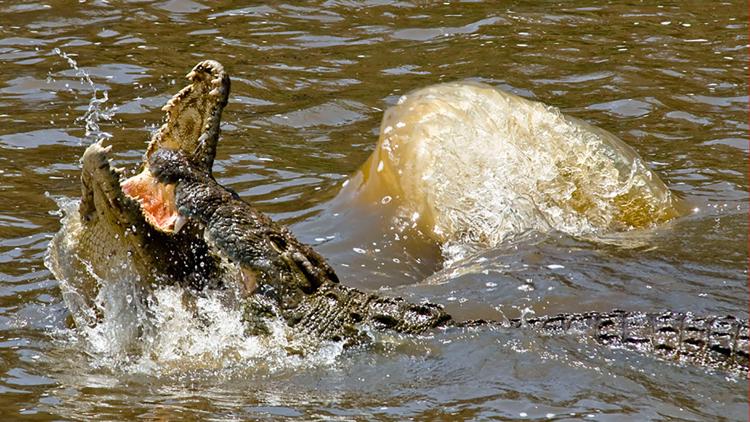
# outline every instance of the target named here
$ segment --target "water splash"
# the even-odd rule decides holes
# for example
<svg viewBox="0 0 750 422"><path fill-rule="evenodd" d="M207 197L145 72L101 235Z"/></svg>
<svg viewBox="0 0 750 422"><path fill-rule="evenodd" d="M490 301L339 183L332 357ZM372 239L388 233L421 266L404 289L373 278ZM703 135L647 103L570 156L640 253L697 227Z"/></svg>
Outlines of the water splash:
<svg viewBox="0 0 750 422"><path fill-rule="evenodd" d="M270 333L266 335L251 335L246 333L246 328L241 309L227 305L224 291L206 291L197 299L180 287L165 287L155 291L150 301L150 307L153 317L153 331L144 339L143 350L138 360L127 369L134 372L150 372L157 368L160 373L199 369L221 370L252 367L257 371L275 372L283 369L332 365L343 350L343 342L322 342L314 338L294 332L281 318L268 319L267 323Z"/></svg>
<svg viewBox="0 0 750 422"><path fill-rule="evenodd" d="M325 341L291 330L283 320L271 318L266 322L271 334L258 336L248 333L241 306L231 289L207 291L197 294L176 286L157 286L149 293L143 292L137 275L125 255L109 263L115 270L106 279L99 276L94 268L78 256L78 240L82 227L78 210L79 201L63 197L54 197L63 216L61 229L50 243L44 263L59 281L64 301L70 310L76 325L69 338L86 352L93 367L112 368L131 373L145 373L157 375L176 374L198 371L220 371L247 370L273 372L291 368L301 368L333 365L343 350L343 343Z"/></svg>
<svg viewBox="0 0 750 422"><path fill-rule="evenodd" d="M611 133L575 118L563 114L556 108L522 98L487 85L467 81L436 85L418 90L401 97L396 105L385 112L376 149L354 179L361 182L344 187L342 195L354 195L374 203L387 195L398 205L397 217L411 222L442 245L449 260L457 260L470 253L456 245L476 244L493 247L506 245L531 233L558 232L608 243L618 240L610 234L652 228L679 215L678 201L656 174L651 171L635 151Z"/></svg>
<svg viewBox="0 0 750 422"><path fill-rule="evenodd" d="M76 122L84 122L85 137L92 141L98 141L102 139L108 139L112 137L111 133L102 130L99 125L100 120L111 121L117 109L114 105L108 108L102 107L108 100L108 95L107 91L101 91L102 97L98 95L99 91L88 73L79 67L77 62L66 53L58 48L54 48L53 52L66 60L70 68L74 70L77 77L92 89L92 96L89 101L87 110L84 114L76 119Z"/></svg>

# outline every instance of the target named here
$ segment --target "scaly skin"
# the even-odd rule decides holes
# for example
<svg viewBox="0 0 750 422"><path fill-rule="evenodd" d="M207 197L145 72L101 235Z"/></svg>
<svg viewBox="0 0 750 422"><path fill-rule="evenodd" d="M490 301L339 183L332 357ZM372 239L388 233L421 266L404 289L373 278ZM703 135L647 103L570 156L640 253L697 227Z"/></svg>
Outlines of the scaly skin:
<svg viewBox="0 0 750 422"><path fill-rule="evenodd" d="M675 361L727 371L748 376L748 353L750 349L747 321L739 320L732 316L696 316L690 313L665 312L629 312L617 310L610 312L595 312L563 314L522 319L511 319L508 323L500 325L511 328L528 328L541 333L552 335L582 334L593 339L599 343L614 348L631 350L666 360ZM456 325L485 325L488 321L470 321Z"/></svg>
<svg viewBox="0 0 750 422"><path fill-rule="evenodd" d="M509 329L528 329L546 335L573 335L591 339L600 344L613 348L629 350L661 359L710 368L747 376L749 343L747 322L730 316L720 317L715 316L701 317L690 314L666 311L657 313L616 311L561 314L521 319L512 319L506 322L488 321L455 321L438 304L412 304L401 299L368 294L343 286L326 283L318 291L308 296L293 310L282 313L289 325L327 339L354 342L362 336L360 328L364 323L375 328L415 334L437 328L498 326Z"/></svg>
<svg viewBox="0 0 750 422"><path fill-rule="evenodd" d="M96 144L89 148L83 156L83 198L80 209L83 224L81 239L105 233L112 243L133 252L139 263L133 267L140 277L158 282L178 282L195 288L238 287L244 298L245 319L250 332L263 333L265 317L281 317L294 329L325 340L343 341L348 346L367 339L365 327L416 334L439 328L495 325L508 329L525 328L547 334L575 335L593 339L607 346L632 350L659 358L744 374L748 371L748 323L731 317L695 317L690 314L626 312L564 314L504 322L472 321L456 322L439 304L414 304L401 299L361 291L340 285L332 268L310 247L301 243L284 227L274 222L214 180L211 170L218 140L220 119L229 91L229 79L218 62L206 61L197 65L188 76L192 83L166 105L167 121L155 135L144 158L144 168L141 174L124 182L127 189L143 206L139 210L120 188L120 174L109 167L105 149ZM86 256L107 275L107 260L95 259L107 253L92 243L82 242L77 250L78 256ZM174 204L151 203L156 207L147 207L150 191L155 186L160 200L173 200ZM190 221L183 229L174 224L181 217ZM211 264L194 275L199 262ZM150 215L154 210L167 213L161 217ZM125 234L129 227L136 227L131 236Z"/></svg>

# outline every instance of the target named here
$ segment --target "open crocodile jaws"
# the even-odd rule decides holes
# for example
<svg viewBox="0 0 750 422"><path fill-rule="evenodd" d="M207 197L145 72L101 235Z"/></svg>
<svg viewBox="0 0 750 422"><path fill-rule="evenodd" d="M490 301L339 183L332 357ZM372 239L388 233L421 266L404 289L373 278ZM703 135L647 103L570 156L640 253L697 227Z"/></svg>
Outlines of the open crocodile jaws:
<svg viewBox="0 0 750 422"><path fill-rule="evenodd" d="M162 109L167 113L166 121L154 135L146 151L146 159L159 149L179 150L184 151L192 161L210 174L219 137L222 110L226 106L230 89L230 80L222 65L215 61L207 60L196 65L186 76L191 83L170 99ZM186 220L178 213L174 203L174 186L157 183L152 176L147 163L139 174L126 180L122 184L123 192L140 202L147 221L158 230L170 233L179 231Z"/></svg>
<svg viewBox="0 0 750 422"><path fill-rule="evenodd" d="M419 333L442 327L493 325L508 328L528 328L542 333L580 335L610 346L630 349L658 357L748 375L748 323L731 317L697 317L688 313L598 312L565 314L502 322L480 321L457 322L439 305L427 303L418 304L342 286L330 265L310 247L298 241L287 228L277 224L214 180L211 170L218 140L221 114L229 94L229 78L217 61L203 61L187 75L191 83L168 102L166 122L153 137L145 155L143 172L120 183L120 172L111 169L106 158L107 150L97 143L88 148L83 158L83 198L80 209L83 223L82 238L104 234L110 244L134 252L139 262L134 269L143 277L174 280L195 288L237 285L245 296L244 314L250 330L264 331L262 316L275 315L283 318L289 326L320 338L353 344L366 337L363 326L409 333ZM84 248L91 258L107 253L88 242ZM106 269L108 262L104 259L96 265ZM239 271L226 271L226 262Z"/></svg>

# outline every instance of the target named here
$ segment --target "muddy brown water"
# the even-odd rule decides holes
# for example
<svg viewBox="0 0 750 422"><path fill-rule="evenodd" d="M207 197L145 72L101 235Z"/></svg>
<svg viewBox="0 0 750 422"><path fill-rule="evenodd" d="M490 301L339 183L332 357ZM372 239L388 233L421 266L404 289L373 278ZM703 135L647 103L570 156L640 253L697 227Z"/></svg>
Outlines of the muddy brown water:
<svg viewBox="0 0 750 422"><path fill-rule="evenodd" d="M457 2L335 1L238 6L232 2L168 1L160 2L5 2L0 5L0 414L3 420L248 419L266 418L395 419L710 420L746 420L748 382L571 340L498 330L452 331L417 337L386 337L370 348L334 354L299 365L280 362L265 364L262 350L246 360L233 358L210 368L132 365L102 345L91 345L71 328L57 283L43 264L47 243L59 227L58 207L50 197L79 197L78 157L96 137L111 136L119 164L136 164L150 132L161 119L160 106L183 84L183 75L200 59L213 58L223 63L234 79L215 170L219 180L277 219L291 225L297 235L328 256L347 285L442 303L461 316L516 315L526 308L538 313L618 308L639 310L672 309L747 317L748 189L747 3L741 2ZM374 210L352 210L333 200L341 185L373 151L382 111L409 90L439 82L468 78L479 80L558 107L569 114L608 129L629 143L673 190L680 193L697 211L656 230L648 245L635 248L609 246L560 235L536 236L519 243L484 251L448 271L440 269L439 249L420 240L402 240L384 251L379 245L388 233Z"/></svg>

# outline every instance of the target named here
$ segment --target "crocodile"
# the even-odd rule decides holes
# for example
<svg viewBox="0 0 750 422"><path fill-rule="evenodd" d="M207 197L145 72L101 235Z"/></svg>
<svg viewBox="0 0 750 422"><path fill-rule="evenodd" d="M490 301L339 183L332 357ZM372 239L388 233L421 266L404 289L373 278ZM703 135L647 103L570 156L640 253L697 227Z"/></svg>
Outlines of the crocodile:
<svg viewBox="0 0 750 422"><path fill-rule="evenodd" d="M630 350L665 360L748 376L748 323L732 316L696 316L688 312L632 312L624 311L573 313L496 321L480 320L458 321L439 304L410 302L401 298L351 288L341 284L332 267L313 248L298 241L285 226L278 224L215 180L211 172L219 136L222 111L228 100L230 80L220 63L208 59L195 66L187 76L190 83L167 102L165 123L155 132L147 148L140 173L128 178L125 170L113 167L109 155L112 149L97 142L88 147L82 158L82 197L78 210L52 240L48 265L59 280L81 277L110 280L123 270L111 266L115 258L128 260L130 272L136 273L144 298L154 286L177 284L198 293L207 289L230 289L238 293L248 332L259 335L269 332L265 322L269 317L280 318L293 330L324 340L339 341L347 347L368 342L370 329L412 334L428 333L432 330L489 326L504 329L527 329L550 335L569 335L589 339L605 346ZM76 256L86 270L72 266L65 272L57 262L70 254ZM71 308L83 308L77 297L85 287L97 284L89 280L67 301ZM89 314L82 323L96 324L98 316Z"/></svg>

